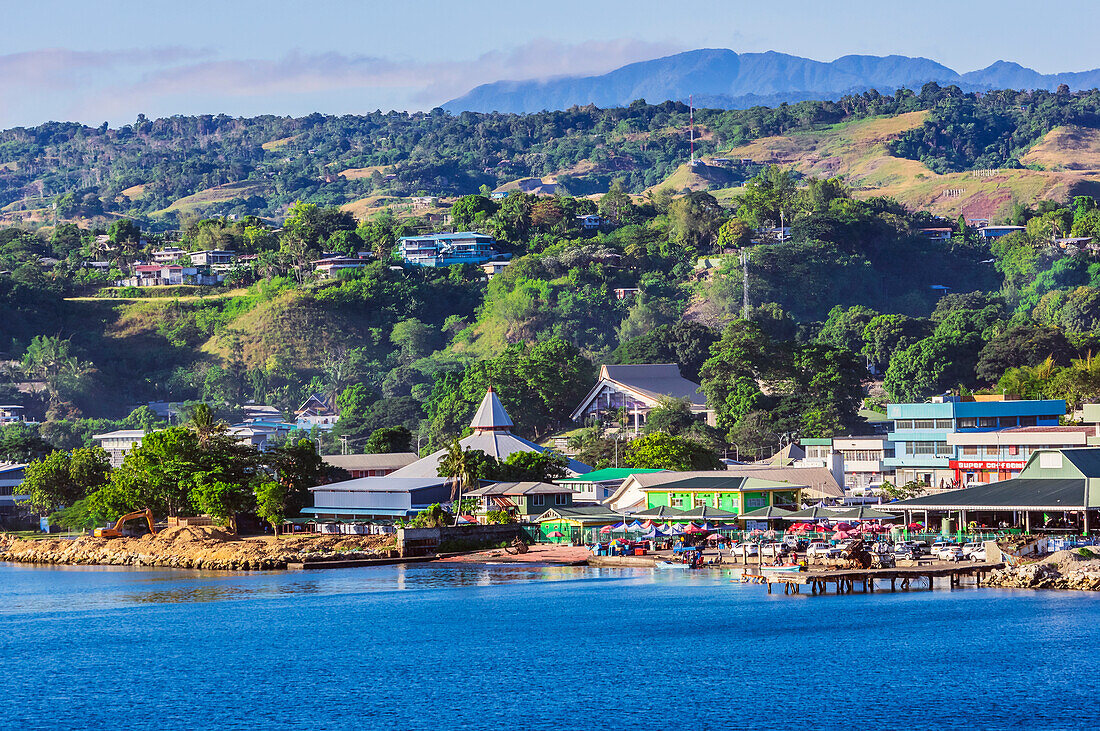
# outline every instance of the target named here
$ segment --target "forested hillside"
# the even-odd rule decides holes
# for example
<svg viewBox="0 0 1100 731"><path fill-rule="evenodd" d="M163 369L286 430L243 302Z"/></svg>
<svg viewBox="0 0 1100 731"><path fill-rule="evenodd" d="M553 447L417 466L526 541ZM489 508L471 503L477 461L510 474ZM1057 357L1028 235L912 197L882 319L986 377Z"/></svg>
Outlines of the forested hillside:
<svg viewBox="0 0 1100 731"><path fill-rule="evenodd" d="M222 116L143 118L119 129L59 123L0 131L0 207L11 221L14 215L46 222L126 215L160 227L172 227L181 215L257 215L280 219L295 200L325 205L342 205L373 196L462 195L522 178L554 176L560 192L580 196L604 192L616 178L633 194L663 182L689 155L688 107L673 101L651 106L639 101L625 108L603 109L588 107L526 115L380 112L361 116L256 117L238 119ZM892 143L893 154L921 161L937 173L980 167L1018 167L1025 150L1057 125L1097 126L1100 92L991 92L980 96L929 83L918 93L902 89L890 97L871 92L830 102L811 102L743 110L696 110L696 152L714 156L755 139L875 116L930 110L926 123ZM759 168L735 166L725 185L750 178Z"/></svg>

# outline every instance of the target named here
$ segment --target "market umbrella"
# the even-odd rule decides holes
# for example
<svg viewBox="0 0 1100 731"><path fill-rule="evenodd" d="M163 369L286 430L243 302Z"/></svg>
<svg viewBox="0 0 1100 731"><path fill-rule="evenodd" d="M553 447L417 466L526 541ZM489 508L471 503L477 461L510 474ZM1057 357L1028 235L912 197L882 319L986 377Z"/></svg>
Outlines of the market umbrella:
<svg viewBox="0 0 1100 731"><path fill-rule="evenodd" d="M762 536L765 532L759 529L754 529L748 533L751 536Z"/></svg>
<svg viewBox="0 0 1100 731"><path fill-rule="evenodd" d="M764 533L764 537L767 538L772 539L776 538L777 534L775 530L769 530Z"/></svg>
<svg viewBox="0 0 1100 731"><path fill-rule="evenodd" d="M614 527L610 525L606 525L601 528L599 532L602 534L608 534L612 532L613 528Z"/></svg>
<svg viewBox="0 0 1100 731"><path fill-rule="evenodd" d="M852 536L848 531L837 530L832 536L832 540L845 540L851 538Z"/></svg>
<svg viewBox="0 0 1100 731"><path fill-rule="evenodd" d="M792 515L791 511L773 506L766 506L768 507L760 508L737 516L739 520L755 520L768 521L785 519Z"/></svg>
<svg viewBox="0 0 1100 731"><path fill-rule="evenodd" d="M665 518L676 517L683 513L682 509L673 508L666 506L661 506L637 512L633 514L636 518Z"/></svg>
<svg viewBox="0 0 1100 731"><path fill-rule="evenodd" d="M852 530L853 526L845 522L841 522L834 526L835 530L840 531L848 531Z"/></svg>
<svg viewBox="0 0 1100 731"><path fill-rule="evenodd" d="M546 537L553 538L561 538L565 537L563 533L559 531L555 530L555 531L548 533Z"/></svg>
<svg viewBox="0 0 1100 731"><path fill-rule="evenodd" d="M652 527L650 530L642 534L641 537L647 539L655 539L661 537L665 537L666 534Z"/></svg>
<svg viewBox="0 0 1100 731"><path fill-rule="evenodd" d="M698 526L692 523L683 531L686 533L690 533L694 534L707 532L706 528Z"/></svg>
<svg viewBox="0 0 1100 731"><path fill-rule="evenodd" d="M918 530L924 527L922 523L916 522L911 523L906 527L910 530Z"/></svg>

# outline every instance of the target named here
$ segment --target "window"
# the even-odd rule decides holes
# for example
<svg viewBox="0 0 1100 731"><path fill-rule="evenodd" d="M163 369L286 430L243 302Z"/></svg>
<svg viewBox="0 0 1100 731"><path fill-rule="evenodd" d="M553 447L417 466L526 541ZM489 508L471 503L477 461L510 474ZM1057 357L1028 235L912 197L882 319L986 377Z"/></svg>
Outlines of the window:
<svg viewBox="0 0 1100 731"><path fill-rule="evenodd" d="M913 429L913 420L909 419L900 419L895 421L895 429Z"/></svg>
<svg viewBox="0 0 1100 731"><path fill-rule="evenodd" d="M767 506L767 498L747 498L745 502L746 502L746 508L752 509L755 508L761 508Z"/></svg>
<svg viewBox="0 0 1100 731"><path fill-rule="evenodd" d="M1017 426L1018 421L1018 417L999 417L999 426L1003 428L1009 427L1013 427Z"/></svg>
<svg viewBox="0 0 1100 731"><path fill-rule="evenodd" d="M705 497L699 495L695 495L693 499L693 507L702 507L707 505L707 501Z"/></svg>
<svg viewBox="0 0 1100 731"><path fill-rule="evenodd" d="M952 447L944 442L912 442L912 455L937 456L951 456L953 453Z"/></svg>
<svg viewBox="0 0 1100 731"><path fill-rule="evenodd" d="M1020 416L1019 419L1019 424L1021 427L1028 426L1037 426L1037 417L1033 416Z"/></svg>
<svg viewBox="0 0 1100 731"><path fill-rule="evenodd" d="M1039 455L1039 467L1042 469L1058 469L1062 467L1062 454L1058 452L1044 452Z"/></svg>
<svg viewBox="0 0 1100 731"><path fill-rule="evenodd" d="M980 417L978 420L980 428L993 428L997 427L997 417Z"/></svg>
<svg viewBox="0 0 1100 731"><path fill-rule="evenodd" d="M957 428L962 429L977 428L977 419L972 417L965 418L959 418L957 421Z"/></svg>
<svg viewBox="0 0 1100 731"><path fill-rule="evenodd" d="M683 508L683 498L678 496L672 496L670 499L670 507L677 508Z"/></svg>
<svg viewBox="0 0 1100 731"><path fill-rule="evenodd" d="M951 430L953 427L953 423L951 419L935 419L935 428L939 430Z"/></svg>
<svg viewBox="0 0 1100 731"><path fill-rule="evenodd" d="M545 502L545 495L532 495L531 498L531 504L534 506L543 506Z"/></svg>
<svg viewBox="0 0 1100 731"><path fill-rule="evenodd" d="M968 446L962 446L962 456L978 456L978 446Z"/></svg>
<svg viewBox="0 0 1100 731"><path fill-rule="evenodd" d="M1020 447L1015 445L1008 446L1008 454L1012 456L1017 456L1020 452Z"/></svg>
<svg viewBox="0 0 1100 731"><path fill-rule="evenodd" d="M914 420L914 428L922 430L930 430L935 428L935 420L931 419L921 419L917 420Z"/></svg>
<svg viewBox="0 0 1100 731"><path fill-rule="evenodd" d="M568 495L564 494L555 495L555 505L559 506L563 506L568 505Z"/></svg>

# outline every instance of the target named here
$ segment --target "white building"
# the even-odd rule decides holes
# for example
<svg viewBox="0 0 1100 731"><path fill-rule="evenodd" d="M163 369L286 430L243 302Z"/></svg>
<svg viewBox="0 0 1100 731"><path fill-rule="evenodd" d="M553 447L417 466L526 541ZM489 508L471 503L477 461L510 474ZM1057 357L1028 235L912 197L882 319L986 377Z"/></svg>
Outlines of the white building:
<svg viewBox="0 0 1100 731"><path fill-rule="evenodd" d="M802 466L825 466L835 473L839 473L838 480L844 486L845 492L860 495L872 492L881 486L884 481L892 481L894 471L884 465L885 458L893 456L893 448L886 435L848 436L818 439L803 439L800 444L805 451L805 457L794 464Z"/></svg>
<svg viewBox="0 0 1100 731"><path fill-rule="evenodd" d="M116 468L122 464L126 454L141 444L146 432L142 430L119 430L107 433L93 435L92 439L109 454L111 467Z"/></svg>

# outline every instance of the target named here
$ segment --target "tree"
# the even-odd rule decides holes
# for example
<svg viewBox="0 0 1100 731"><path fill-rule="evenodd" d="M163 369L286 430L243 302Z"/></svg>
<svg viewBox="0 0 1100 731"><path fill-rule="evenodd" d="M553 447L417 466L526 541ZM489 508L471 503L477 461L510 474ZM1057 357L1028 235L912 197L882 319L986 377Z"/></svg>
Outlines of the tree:
<svg viewBox="0 0 1100 731"><path fill-rule="evenodd" d="M264 456L269 468L273 469L277 479L286 489L285 503L288 514L296 515L311 502L310 487L314 487L325 483L328 470L313 441L305 437L291 444L287 444L268 451Z"/></svg>
<svg viewBox="0 0 1100 731"><path fill-rule="evenodd" d="M275 537L279 535L279 528L287 518L288 504L288 491L287 486L277 481L266 480L258 483L254 489L254 496L257 516L271 524Z"/></svg>
<svg viewBox="0 0 1100 731"><path fill-rule="evenodd" d="M454 438L446 447L438 468L438 475L451 478L452 484L452 500L455 506L461 506L462 496L468 487L476 484L478 477L478 455L485 456L483 452L463 447L458 438ZM456 521L460 510L455 509Z"/></svg>
<svg viewBox="0 0 1100 731"><path fill-rule="evenodd" d="M253 491L248 485L224 481L209 473L199 473L192 476L190 496L193 504L204 513L221 520L228 520L230 533L237 534L237 514L252 508L255 498Z"/></svg>
<svg viewBox="0 0 1100 731"><path fill-rule="evenodd" d="M730 218L719 226L717 241L717 248L721 251L743 248L751 243L752 230L740 218Z"/></svg>
<svg viewBox="0 0 1100 731"><path fill-rule="evenodd" d="M410 318L397 323L391 330L390 341L400 349L402 362L407 364L431 354L438 339L438 330L414 318Z"/></svg>
<svg viewBox="0 0 1100 731"><path fill-rule="evenodd" d="M408 452L412 451L412 433L403 426L380 428L371 433L364 447L364 453L389 453Z"/></svg>
<svg viewBox="0 0 1100 731"><path fill-rule="evenodd" d="M629 195L621 178L616 178L611 184L608 191L599 199L598 210L600 215L616 224L624 224L633 220L635 207Z"/></svg>
<svg viewBox="0 0 1100 731"><path fill-rule="evenodd" d="M696 191L673 201L669 208L670 231L680 245L699 251L711 249L717 240L719 227L726 218L726 214L716 199L706 191Z"/></svg>
<svg viewBox="0 0 1100 731"><path fill-rule="evenodd" d="M711 349L712 357L705 362L700 372L701 389L706 396L708 405L716 410L718 428L728 431L742 416L758 408L764 401L764 396L757 382L757 377L774 348L770 340L756 324L743 320L732 322L720 339Z"/></svg>
<svg viewBox="0 0 1100 731"><path fill-rule="evenodd" d="M974 369L981 344L980 336L971 334L954 337L943 337L933 336L919 341L899 352L892 358L884 379L884 386L893 399L900 402L914 402L961 385L972 384L974 379Z"/></svg>
<svg viewBox="0 0 1100 731"><path fill-rule="evenodd" d="M818 334L817 339L822 342L846 349L856 353L860 352L864 343L863 336L867 325L879 314L871 309L859 305L855 305L847 308L837 305L830 310L828 318Z"/></svg>
<svg viewBox="0 0 1100 731"><path fill-rule="evenodd" d="M722 463L716 453L692 440L659 432L655 432L643 436L631 442L627 448L624 461L627 466L640 469L663 469L675 471L700 470L717 470L722 468Z"/></svg>
<svg viewBox="0 0 1100 731"><path fill-rule="evenodd" d="M137 223L130 219L123 218L115 221L109 226L108 231L109 238L112 243L127 246L135 246L139 243L141 231Z"/></svg>
<svg viewBox="0 0 1100 731"><path fill-rule="evenodd" d="M498 462L490 457L483 463L478 472L478 478L503 482L521 482L525 481L550 482L568 475L568 461L562 456L552 451L536 452L521 451L510 454L502 461Z"/></svg>
<svg viewBox="0 0 1100 731"><path fill-rule="evenodd" d="M862 335L863 345L860 352L879 370L887 368L895 353L906 348L930 334L931 327L928 321L895 314L876 315L865 326Z"/></svg>
<svg viewBox="0 0 1100 731"><path fill-rule="evenodd" d="M103 449L96 447L77 449L70 452L56 451L39 460L33 461L26 467L23 488L30 497L29 503L38 514L46 515L62 507L71 506L107 483L110 472L109 458Z"/></svg>
<svg viewBox="0 0 1100 731"><path fill-rule="evenodd" d="M918 497L928 488L927 484L914 481L910 481L904 485L897 486L888 481L884 481L881 486L882 493L893 500L906 500Z"/></svg>
<svg viewBox="0 0 1100 731"><path fill-rule="evenodd" d="M791 221L796 185L790 170L770 164L766 169L745 184L744 193L740 196L737 216L753 227L778 226L782 220Z"/></svg>
<svg viewBox="0 0 1100 731"><path fill-rule="evenodd" d="M497 204L482 195L467 195L457 199L451 208L452 219L457 230L468 230L483 226L488 219L498 208Z"/></svg>
<svg viewBox="0 0 1100 731"><path fill-rule="evenodd" d="M212 409L205 402L192 406L188 415L188 427L196 434L200 448L205 447L213 437L224 434L228 431L228 424L221 420L217 419Z"/></svg>
<svg viewBox="0 0 1100 731"><path fill-rule="evenodd" d="M1011 328L987 342L981 350L976 368L977 377L988 384L996 383L1007 370L1024 366L1035 366L1050 358L1055 366L1066 367L1077 353L1060 329L1047 326L1026 325Z"/></svg>
<svg viewBox="0 0 1100 731"><path fill-rule="evenodd" d="M44 439L31 427L25 424L13 424L0 427L0 462L26 463L36 459L40 459L54 451L54 446Z"/></svg>
<svg viewBox="0 0 1100 731"><path fill-rule="evenodd" d="M675 436L679 436L691 430L698 422L698 417L691 411L690 402L686 399L667 397L660 397L658 405L650 410L646 417L646 421L643 427L644 433L661 432Z"/></svg>

